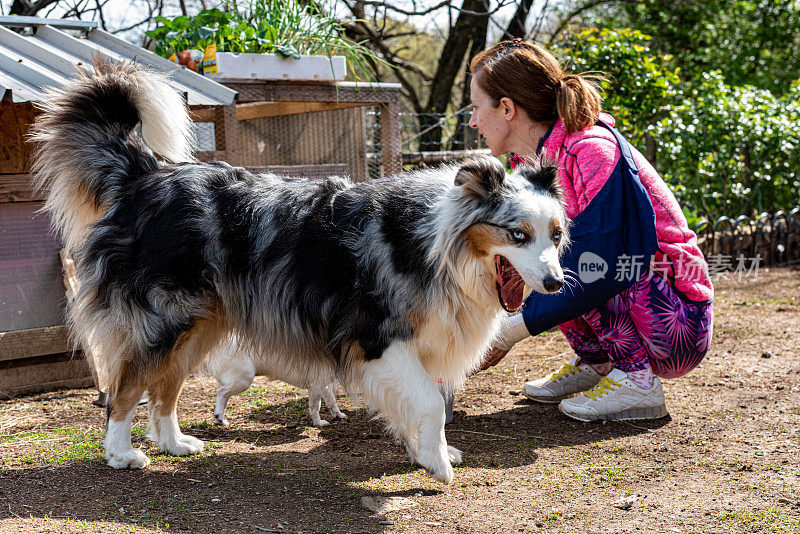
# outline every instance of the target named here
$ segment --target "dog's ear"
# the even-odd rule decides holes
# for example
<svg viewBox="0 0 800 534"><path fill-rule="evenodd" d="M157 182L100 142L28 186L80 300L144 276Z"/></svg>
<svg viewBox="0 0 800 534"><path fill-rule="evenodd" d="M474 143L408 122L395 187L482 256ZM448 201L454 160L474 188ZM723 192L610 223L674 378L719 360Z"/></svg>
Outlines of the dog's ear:
<svg viewBox="0 0 800 534"><path fill-rule="evenodd" d="M531 164L526 162L516 168L516 172L527 180L531 184L551 194L561 200L563 200L563 192L558 175L558 165L553 161L547 158L543 158Z"/></svg>
<svg viewBox="0 0 800 534"><path fill-rule="evenodd" d="M473 195L481 197L488 197L494 192L502 186L505 179L505 171L501 163L496 158L484 157L479 157L468 160L462 163L456 174L455 181L455 186L461 186L465 194Z"/></svg>

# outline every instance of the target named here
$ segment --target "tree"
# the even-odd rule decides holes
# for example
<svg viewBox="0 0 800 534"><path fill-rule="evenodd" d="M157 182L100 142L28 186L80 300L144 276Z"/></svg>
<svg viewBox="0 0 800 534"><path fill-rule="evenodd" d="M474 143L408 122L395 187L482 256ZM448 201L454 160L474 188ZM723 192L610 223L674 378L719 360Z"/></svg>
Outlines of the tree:
<svg viewBox="0 0 800 534"><path fill-rule="evenodd" d="M498 34L498 38L524 37L533 0L501 0L497 4L486 0L463 0L456 6L456 0L445 0L429 8L405 9L389 2L366 0L342 0L356 20L348 26L348 35L355 40L364 41L385 59L388 63L397 67L396 72L383 74L383 79L395 79L403 85L405 99L415 113L421 114L420 128L425 132L422 142L427 147L441 147L442 129L437 118L451 109L461 109L470 103L466 72L470 59L486 47L491 32ZM444 42L437 51L435 62L430 65L418 65L409 60L405 53L406 49L393 46L396 35L390 30L398 28L397 20L403 16L406 20L406 27L418 28L424 18L444 9L448 10L449 24L442 31ZM504 8L514 8L513 15L506 21L499 21L498 12ZM419 35L424 31L417 29Z"/></svg>
<svg viewBox="0 0 800 534"><path fill-rule="evenodd" d="M721 71L727 83L736 86L752 85L769 90L778 95L785 93L800 71L800 4L795 0L641 0L634 2L626 0L593 0L582 4L573 11L580 15L565 18L587 22L592 26L614 28L627 27L652 36L651 48L661 54L674 54L684 82L701 82L703 74L712 71Z"/></svg>

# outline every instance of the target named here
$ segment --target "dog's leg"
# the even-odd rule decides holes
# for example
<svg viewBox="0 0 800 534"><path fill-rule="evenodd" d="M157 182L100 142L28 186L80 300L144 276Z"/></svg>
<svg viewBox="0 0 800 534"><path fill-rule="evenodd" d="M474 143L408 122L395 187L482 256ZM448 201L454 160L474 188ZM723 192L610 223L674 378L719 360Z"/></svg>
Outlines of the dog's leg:
<svg viewBox="0 0 800 534"><path fill-rule="evenodd" d="M151 379L148 385L150 413L149 432L148 437L156 443L160 450L176 456L181 456L203 451L203 441L180 432L176 410L178 397L187 376L205 357L208 352L217 344L223 333L214 320L209 319L197 322L193 328L181 336L161 369L151 374Z"/></svg>
<svg viewBox="0 0 800 534"><path fill-rule="evenodd" d="M427 469L433 478L444 483L451 483L454 473L450 462L454 455L448 450L444 430L444 401L436 385L422 366L415 351L408 343L397 341L388 346L379 359L364 361L362 383L364 394L369 406L379 410L388 421L389 427L400 432L411 457L413 448L417 448L413 457L419 465Z"/></svg>
<svg viewBox="0 0 800 534"><path fill-rule="evenodd" d="M111 401L106 434L104 441L105 457L109 466L116 469L141 469L147 467L150 461L141 449L132 447L131 436L131 423L137 406L145 388L131 364L127 363L122 365L114 389L115 393Z"/></svg>
<svg viewBox="0 0 800 534"><path fill-rule="evenodd" d="M327 385L322 392L322 396L325 403L334 418L345 419L348 417L339 409L336 397L336 393L338 390L338 381L334 381Z"/></svg>
<svg viewBox="0 0 800 534"><path fill-rule="evenodd" d="M228 421L224 417L226 408L229 401L232 396L243 392L247 390L253 382L255 375L255 370L251 365L245 369L241 369L241 373L233 377L226 375L222 380L218 379L221 384L217 392L214 413L214 423L220 425L227 425Z"/></svg>
<svg viewBox="0 0 800 534"><path fill-rule="evenodd" d="M150 416L148 427L148 438L154 442L160 450L176 456L180 456L203 451L203 442L194 437L184 434L180 431L176 410L178 396L187 375L180 373L175 373L168 382L166 379L157 381L156 385L151 385L149 402Z"/></svg>
<svg viewBox="0 0 800 534"><path fill-rule="evenodd" d="M311 417L313 425L319 427L331 424L326 420L321 419L320 415L320 411L322 399L322 393L323 389L313 384L308 390L309 396L309 406L308 410Z"/></svg>

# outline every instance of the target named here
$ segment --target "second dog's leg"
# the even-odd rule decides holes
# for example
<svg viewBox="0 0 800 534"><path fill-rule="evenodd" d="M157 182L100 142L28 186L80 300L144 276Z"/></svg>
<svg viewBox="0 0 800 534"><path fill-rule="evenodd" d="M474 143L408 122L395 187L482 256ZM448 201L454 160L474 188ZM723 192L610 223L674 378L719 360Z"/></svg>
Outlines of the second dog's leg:
<svg viewBox="0 0 800 534"><path fill-rule="evenodd" d="M451 460L460 461L460 454L456 455L448 449L444 431L444 401L435 384L423 367L413 349L408 343L396 341L385 350L380 358L364 362L362 386L369 406L379 410L389 421L389 426L399 431L408 447L413 448L416 440L417 446L415 458L417 463L428 470L434 479L449 484L454 476Z"/></svg>
<svg viewBox="0 0 800 534"><path fill-rule="evenodd" d="M308 389L309 397L309 406L308 410L314 426L326 426L330 424L327 420L321 419L320 412L322 397L321 389L317 386L313 386Z"/></svg>
<svg viewBox="0 0 800 534"><path fill-rule="evenodd" d="M346 419L347 417L339 408L336 398L336 393L338 390L338 381L335 381L326 386L322 392L322 396L325 403L334 418Z"/></svg>
<svg viewBox="0 0 800 534"><path fill-rule="evenodd" d="M228 402L232 396L244 392L249 388L253 381L256 373L249 368L244 370L243 369L241 374L235 377L226 376L222 379L218 378L218 380L221 384L217 391L214 413L214 423L220 425L226 425L229 423L225 418L225 413Z"/></svg>

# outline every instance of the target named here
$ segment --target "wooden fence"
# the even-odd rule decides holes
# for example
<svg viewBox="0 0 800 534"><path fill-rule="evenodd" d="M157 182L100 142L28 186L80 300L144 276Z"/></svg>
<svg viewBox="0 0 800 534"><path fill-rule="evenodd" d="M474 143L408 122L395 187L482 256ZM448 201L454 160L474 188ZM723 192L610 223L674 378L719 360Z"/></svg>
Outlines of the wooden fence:
<svg viewBox="0 0 800 534"><path fill-rule="evenodd" d="M706 257L718 256L729 257L735 261L738 257L751 258L759 257L761 266L791 265L800 263L800 206L787 213L781 210L774 213L764 212L754 219L744 215L734 218L723 216L712 222L706 219L701 220L694 229L697 234L700 247Z"/></svg>

